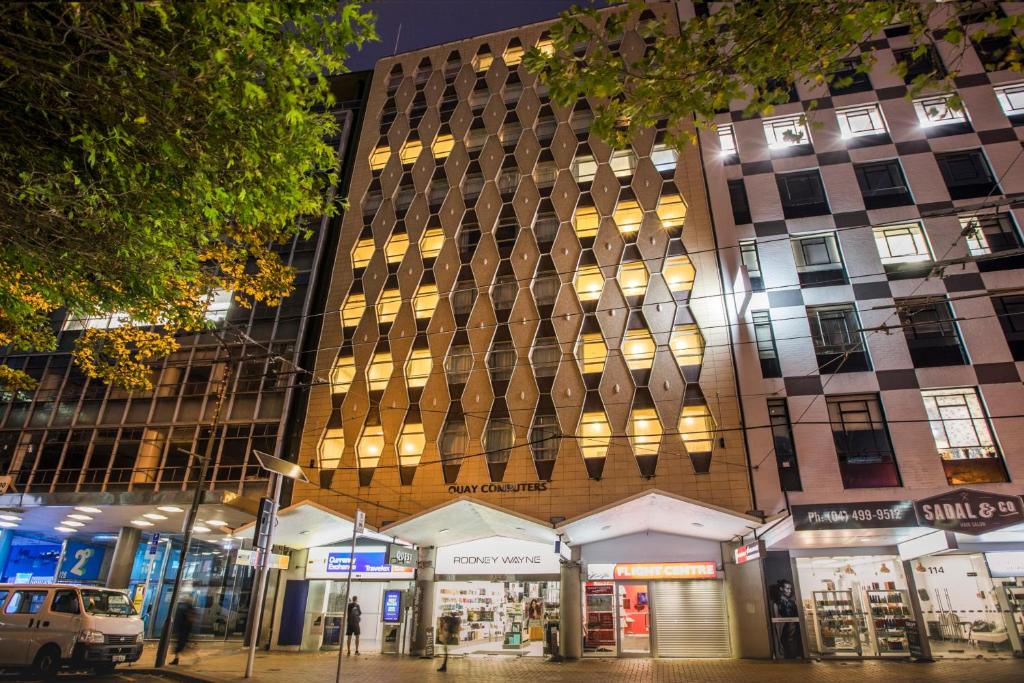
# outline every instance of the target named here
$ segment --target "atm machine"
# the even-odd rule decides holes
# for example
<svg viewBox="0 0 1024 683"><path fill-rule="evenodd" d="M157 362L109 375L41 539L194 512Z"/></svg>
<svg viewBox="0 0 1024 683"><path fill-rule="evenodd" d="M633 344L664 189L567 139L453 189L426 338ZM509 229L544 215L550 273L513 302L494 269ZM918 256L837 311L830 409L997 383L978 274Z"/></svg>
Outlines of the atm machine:
<svg viewBox="0 0 1024 683"><path fill-rule="evenodd" d="M395 589L389 589L384 591L382 602L381 615L382 623L380 653L385 654L400 654L403 635L403 619L407 602L406 591Z"/></svg>

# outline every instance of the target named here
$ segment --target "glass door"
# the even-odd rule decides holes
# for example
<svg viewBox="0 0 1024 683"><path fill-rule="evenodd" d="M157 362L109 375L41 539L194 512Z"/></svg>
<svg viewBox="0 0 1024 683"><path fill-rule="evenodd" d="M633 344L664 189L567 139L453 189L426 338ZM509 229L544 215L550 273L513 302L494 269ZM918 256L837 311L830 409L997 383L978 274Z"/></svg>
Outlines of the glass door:
<svg viewBox="0 0 1024 683"><path fill-rule="evenodd" d="M649 588L647 582L618 582L617 587L617 610L619 656L642 656L651 654L651 609Z"/></svg>

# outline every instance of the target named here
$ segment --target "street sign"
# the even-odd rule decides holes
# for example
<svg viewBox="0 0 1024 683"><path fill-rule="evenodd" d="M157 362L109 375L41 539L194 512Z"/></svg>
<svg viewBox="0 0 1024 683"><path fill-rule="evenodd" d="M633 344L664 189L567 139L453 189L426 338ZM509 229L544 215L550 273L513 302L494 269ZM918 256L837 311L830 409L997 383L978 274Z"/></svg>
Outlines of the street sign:
<svg viewBox="0 0 1024 683"><path fill-rule="evenodd" d="M364 532L365 524L365 513L362 511L357 509L354 522L355 526L354 533L359 534Z"/></svg>
<svg viewBox="0 0 1024 683"><path fill-rule="evenodd" d="M158 548L161 537L160 533L154 533L151 537L147 550L147 556L155 556L158 552Z"/></svg>
<svg viewBox="0 0 1024 683"><path fill-rule="evenodd" d="M260 501L259 509L257 514L256 525L254 532L253 543L255 548L263 550L267 548L275 515L275 504L272 498L264 497Z"/></svg>
<svg viewBox="0 0 1024 683"><path fill-rule="evenodd" d="M1024 522L1024 501L1018 496L968 489L960 489L917 501L915 505L921 525L949 531L973 535L978 535Z"/></svg>

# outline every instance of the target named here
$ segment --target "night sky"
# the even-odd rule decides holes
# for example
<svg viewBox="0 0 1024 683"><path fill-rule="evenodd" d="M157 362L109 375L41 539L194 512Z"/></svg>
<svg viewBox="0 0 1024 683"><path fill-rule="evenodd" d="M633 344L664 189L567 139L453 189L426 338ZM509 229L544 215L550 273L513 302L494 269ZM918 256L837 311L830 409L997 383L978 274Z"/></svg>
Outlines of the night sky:
<svg viewBox="0 0 1024 683"><path fill-rule="evenodd" d="M378 59L394 54L555 18L562 11L575 4L586 4L586 0L375 0L366 4L377 16L377 30L381 41L365 45L362 50L351 55L348 62L349 68L354 71L372 69ZM395 51L396 38L399 46Z"/></svg>

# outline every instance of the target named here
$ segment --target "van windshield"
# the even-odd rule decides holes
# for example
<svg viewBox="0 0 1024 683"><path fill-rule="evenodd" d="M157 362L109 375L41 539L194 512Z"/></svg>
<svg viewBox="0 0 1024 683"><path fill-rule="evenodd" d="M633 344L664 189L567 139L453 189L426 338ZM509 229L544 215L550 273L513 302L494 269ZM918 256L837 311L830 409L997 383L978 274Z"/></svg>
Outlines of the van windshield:
<svg viewBox="0 0 1024 683"><path fill-rule="evenodd" d="M84 589L81 592L84 606L87 613L95 615L128 616L137 614L134 607L127 597L122 593L111 591Z"/></svg>

